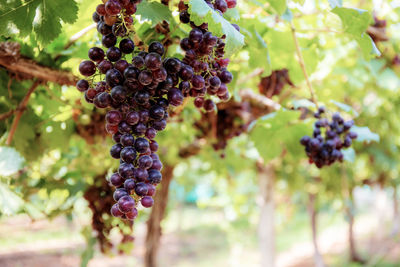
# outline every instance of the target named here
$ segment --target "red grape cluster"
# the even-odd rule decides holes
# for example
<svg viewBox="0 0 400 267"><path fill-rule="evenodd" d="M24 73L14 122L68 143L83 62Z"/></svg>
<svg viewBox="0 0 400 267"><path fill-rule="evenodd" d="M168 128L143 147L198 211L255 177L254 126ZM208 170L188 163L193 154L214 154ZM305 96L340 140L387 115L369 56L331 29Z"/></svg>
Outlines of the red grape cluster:
<svg viewBox="0 0 400 267"><path fill-rule="evenodd" d="M189 73L191 77L183 77L184 81L180 84L180 88L184 95L195 97L194 103L197 108L204 108L207 112L214 111L216 105L211 98L206 98L206 95L212 96L216 96L223 101L227 101L230 97L227 86L231 82L233 78L232 74L226 69L230 60L224 57L224 52L225 44L223 40L225 37L220 38L213 36L211 32L208 32L208 24L204 23L198 26L190 20L190 15L188 12L188 6L182 0L179 4L180 17L181 23L190 23L192 28L188 37L181 40L180 46L185 52L185 56L182 61L187 65L184 72ZM209 6L222 14L228 9L236 6L236 0L229 1L221 0L205 1ZM237 30L240 30L237 25L234 25Z"/></svg>
<svg viewBox="0 0 400 267"><path fill-rule="evenodd" d="M114 143L110 151L112 157L120 160L119 170L109 177L109 183L115 187L114 200L118 202L111 207L112 216L133 220L137 215L137 208L138 203L147 208L152 206L155 187L162 179L161 171L162 164L157 154L158 144L155 140L157 132L165 129L167 122L169 106L177 106L182 104L184 97L181 91L177 87L181 79L185 80L190 79L193 74L188 71L189 67L176 58L164 58L164 46L157 41L150 44L147 51L135 51L135 43L126 35L121 33L116 25L125 26L119 19L125 16L128 6L132 12L138 1L110 0L103 5L98 6L94 19L98 24L98 30L103 35L102 42L107 49L106 53L102 48L96 47L91 48L88 53L90 60L83 61L79 67L80 73L88 78L77 81L77 89L85 94L85 99L99 108L110 108L105 116L107 133L113 134ZM111 2L113 9L116 5L120 13L116 16L116 8L112 14L117 18L112 26L105 22ZM131 64L125 59L127 54L132 54ZM107 14L102 16L103 7ZM122 37L120 41L118 37Z"/></svg>
<svg viewBox="0 0 400 267"><path fill-rule="evenodd" d="M357 138L357 133L349 131L354 124L354 120L345 121L338 112L334 113L331 121L324 117L325 109L324 107L320 107L314 115L315 118L318 118L314 125L313 137L305 136L301 138L300 142L305 148L306 153L309 158L310 163L314 163L319 169L326 165L328 166L337 161L343 162L343 154L341 151L342 148L349 148L352 144L352 140ZM325 137L322 136L323 133Z"/></svg>

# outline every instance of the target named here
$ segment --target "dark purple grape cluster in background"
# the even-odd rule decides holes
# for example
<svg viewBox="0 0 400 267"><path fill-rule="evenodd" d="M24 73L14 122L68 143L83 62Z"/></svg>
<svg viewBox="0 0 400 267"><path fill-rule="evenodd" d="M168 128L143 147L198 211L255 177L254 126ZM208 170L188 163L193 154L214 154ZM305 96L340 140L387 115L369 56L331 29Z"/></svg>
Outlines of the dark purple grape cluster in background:
<svg viewBox="0 0 400 267"><path fill-rule="evenodd" d="M180 18L182 23L189 23L193 29L190 32L188 37L181 40L180 46L185 52L185 56L182 61L188 66L181 71L189 76L181 78L185 80L180 84L180 88L184 95L195 97L194 104L197 108L203 108L208 112L213 111L216 106L212 99L206 96L215 96L223 101L227 101L230 97L227 86L231 82L233 78L232 74L226 68L229 63L229 59L224 58L224 52L225 44L223 40L226 37L221 38L214 36L208 30L208 24L204 23L200 25L196 25L190 19L190 15L188 12L188 6L182 0L179 4ZM211 1L205 1L209 6L222 14L227 11L228 8L232 8L236 6L236 1L215 0L212 4ZM234 25L237 30L240 30L237 25Z"/></svg>
<svg viewBox="0 0 400 267"><path fill-rule="evenodd" d="M232 74L225 68L229 60L223 59L224 47L222 40L210 34L205 27L194 27L188 38L184 39L188 46L185 57L182 61L176 58L165 58L165 47L160 42L151 42L146 51L139 51L129 36L132 30L133 19L131 15L136 12L136 6L141 0L110 0L97 6L93 19L97 24L97 30L102 36L102 43L106 50L99 47L92 47L88 53L89 60L82 61L78 71L87 78L78 81L76 86L79 91L84 92L85 100L101 109L109 108L106 114L106 131L113 135L114 144L110 150L110 156L120 161L119 169L108 178L109 183L116 188L113 196L116 203L112 206L111 214L116 217L132 220L138 215L137 207L140 202L143 207L152 207L155 187L162 179L161 171L163 166L157 154L158 144L155 140L157 133L165 129L169 115L168 107L182 105L185 96L194 96L196 107L203 107L208 111L213 111L215 104L211 99L204 100L205 92L225 100L230 97L226 86L232 79ZM126 55L132 55L132 61L128 63Z"/></svg>
<svg viewBox="0 0 400 267"><path fill-rule="evenodd" d="M357 133L349 131L354 124L354 120L345 121L338 112L334 113L330 121L324 116L325 112L325 108L321 106L313 116L318 119L314 125L313 137L305 136L301 138L300 143L305 146L305 150L311 164L314 163L319 168L330 165L337 161L343 162L343 155L340 149L350 147L352 144L352 140L357 138Z"/></svg>

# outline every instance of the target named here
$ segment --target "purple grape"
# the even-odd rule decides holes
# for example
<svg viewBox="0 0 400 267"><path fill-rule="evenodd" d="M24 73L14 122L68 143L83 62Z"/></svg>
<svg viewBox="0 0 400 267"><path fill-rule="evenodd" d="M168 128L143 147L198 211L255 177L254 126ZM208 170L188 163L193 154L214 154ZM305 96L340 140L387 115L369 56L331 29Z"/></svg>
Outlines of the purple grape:
<svg viewBox="0 0 400 267"><path fill-rule="evenodd" d="M154 203L154 201L152 197L148 196L144 196L141 200L141 203L143 207L148 208L152 207Z"/></svg>
<svg viewBox="0 0 400 267"><path fill-rule="evenodd" d="M149 142L144 138L139 137L139 138L136 139L135 144L135 148L138 153L145 153L149 147Z"/></svg>
<svg viewBox="0 0 400 267"><path fill-rule="evenodd" d="M149 50L148 48L149 53L156 53L160 55L161 56L163 56L164 52L164 46L159 42L152 42L149 46Z"/></svg>
<svg viewBox="0 0 400 267"><path fill-rule="evenodd" d="M146 196L148 193L148 188L147 184L146 184L142 182L138 183L137 182L135 189L135 193L139 196Z"/></svg>
<svg viewBox="0 0 400 267"><path fill-rule="evenodd" d="M118 173L125 179L132 178L134 174L135 169L133 165L134 164L128 163L123 163L119 165Z"/></svg>
<svg viewBox="0 0 400 267"><path fill-rule="evenodd" d="M135 139L131 134L123 134L120 138L120 143L125 147L132 147L134 145Z"/></svg>
<svg viewBox="0 0 400 267"><path fill-rule="evenodd" d="M118 188L114 191L113 195L113 199L116 201L117 201L122 197L130 194L123 188Z"/></svg>
<svg viewBox="0 0 400 267"><path fill-rule="evenodd" d="M135 207L135 203L134 199L130 196L122 196L118 201L118 206L120 211L124 213L130 212Z"/></svg>
<svg viewBox="0 0 400 267"><path fill-rule="evenodd" d="M119 207L117 203L115 203L112 207L110 212L112 215L113 216L119 218L123 217L124 214L119 210Z"/></svg>
<svg viewBox="0 0 400 267"><path fill-rule="evenodd" d="M183 98L184 98L181 91L180 90L176 88L173 88L168 91L168 100L170 104L174 106L178 106L182 104L183 102Z"/></svg>
<svg viewBox="0 0 400 267"><path fill-rule="evenodd" d="M152 166L153 162L152 158L151 157L147 155L143 155L138 158L138 167L142 169L148 169Z"/></svg>
<svg viewBox="0 0 400 267"><path fill-rule="evenodd" d="M98 47L92 47L94 48L90 48L88 52L88 55L91 60L97 62L101 62L104 58L105 54L103 50L104 49L102 49Z"/></svg>
<svg viewBox="0 0 400 267"><path fill-rule="evenodd" d="M111 125L117 125L121 122L122 118L122 114L119 111L115 110L111 110L106 113L106 117L105 118L107 123Z"/></svg>
<svg viewBox="0 0 400 267"><path fill-rule="evenodd" d="M115 174L112 174L110 178L110 182L113 186L118 187L120 186L124 183L124 179L117 173L113 173Z"/></svg>
<svg viewBox="0 0 400 267"><path fill-rule="evenodd" d="M116 144L111 147L110 152L111 157L116 158L114 159L118 159L120 158L120 154L123 147L119 144Z"/></svg>
<svg viewBox="0 0 400 267"><path fill-rule="evenodd" d="M128 147L130 146L123 148L120 153L120 156L123 161L127 163L132 163L136 158L136 150L132 147Z"/></svg>
<svg viewBox="0 0 400 267"><path fill-rule="evenodd" d="M134 111L130 112L126 115L126 122L130 125L134 125L138 123L140 118L138 112Z"/></svg>
<svg viewBox="0 0 400 267"><path fill-rule="evenodd" d="M108 48L112 47L117 43L117 39L115 35L111 34L107 34L109 35L104 35L102 38L102 43L104 47Z"/></svg>
<svg viewBox="0 0 400 267"><path fill-rule="evenodd" d="M134 42L132 40L128 39L124 39L120 41L119 46L120 49L122 53L129 54L133 52L135 47Z"/></svg>
<svg viewBox="0 0 400 267"><path fill-rule="evenodd" d="M162 64L162 60L160 55L156 53L152 52L147 55L146 54L145 60L145 64L147 68L154 71L160 68Z"/></svg>
<svg viewBox="0 0 400 267"><path fill-rule="evenodd" d="M162 175L161 175L160 171L154 169L150 169L148 172L149 178L148 176L148 181L152 184L156 184L160 183L162 179Z"/></svg>
<svg viewBox="0 0 400 267"><path fill-rule="evenodd" d="M135 179L127 179L126 181L125 179L124 186L125 190L129 192L130 192L135 189L136 184L134 180Z"/></svg>
<svg viewBox="0 0 400 267"><path fill-rule="evenodd" d="M107 57L111 62L115 62L119 60L121 58L122 54L119 48L118 48L114 46L109 48L108 47L107 53Z"/></svg>
<svg viewBox="0 0 400 267"><path fill-rule="evenodd" d="M89 88L89 84L87 80L82 79L78 81L76 85L76 87L80 92L84 92Z"/></svg>
<svg viewBox="0 0 400 267"><path fill-rule="evenodd" d="M85 76L90 76L96 73L96 67L94 63L93 62L89 60L85 60L80 63L79 68L80 73Z"/></svg>

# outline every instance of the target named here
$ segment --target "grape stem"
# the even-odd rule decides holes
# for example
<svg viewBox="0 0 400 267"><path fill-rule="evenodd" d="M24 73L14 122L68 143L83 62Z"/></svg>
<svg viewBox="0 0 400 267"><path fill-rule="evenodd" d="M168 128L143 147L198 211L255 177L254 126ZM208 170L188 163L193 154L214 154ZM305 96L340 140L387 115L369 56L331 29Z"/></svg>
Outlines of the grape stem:
<svg viewBox="0 0 400 267"><path fill-rule="evenodd" d="M295 46L299 64L301 68L307 84L309 90L311 95L311 99L314 104L315 104L317 109L318 109L318 104L316 95L311 83L308 75L306 69L304 61L300 48L298 40L296 34L296 30L292 21L291 26L291 30Z"/></svg>
<svg viewBox="0 0 400 267"><path fill-rule="evenodd" d="M17 113L16 114L12 123L9 134L6 141L6 145L10 145L11 143L16 130L20 119L28 103L29 99L31 95L35 90L41 83L41 81L36 79L35 81L23 99L18 106L18 107L15 113Z"/></svg>

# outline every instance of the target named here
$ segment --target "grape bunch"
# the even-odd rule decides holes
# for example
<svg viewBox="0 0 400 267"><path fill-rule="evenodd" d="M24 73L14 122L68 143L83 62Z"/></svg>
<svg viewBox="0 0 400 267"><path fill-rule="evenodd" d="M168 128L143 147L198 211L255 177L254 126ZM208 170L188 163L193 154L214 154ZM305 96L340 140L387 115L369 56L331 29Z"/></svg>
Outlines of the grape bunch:
<svg viewBox="0 0 400 267"><path fill-rule="evenodd" d="M225 45L224 40L225 36L219 37L213 35L208 30L208 24L204 23L200 25L196 25L190 19L190 15L188 11L188 5L181 0L179 4L180 17L180 21L185 24L189 23L192 28L187 38L183 38L180 43L181 48L186 52L182 62L187 65L182 71L191 75L182 77L183 81L180 85L180 89L185 96L195 97L194 104L197 108L203 108L208 112L214 111L216 106L213 100L209 96L215 96L223 101L227 101L230 97L227 86L232 81L233 76L227 69L230 60L224 57L224 51ZM214 1L204 1L211 7L221 14L227 11L228 8L232 8L236 6L236 0L216 0ZM238 25L233 26L240 32Z"/></svg>
<svg viewBox="0 0 400 267"><path fill-rule="evenodd" d="M352 140L357 138L357 133L349 131L354 124L353 120L345 121L338 112L334 113L331 118L330 122L326 116L324 116L325 112L325 108L321 106L313 116L318 119L314 125L313 137L307 136L303 136L300 141L300 142L305 148L306 153L309 158L309 162L314 164L319 168L330 165L337 161L343 162L343 154L341 151L342 148L349 148L352 144Z"/></svg>
<svg viewBox="0 0 400 267"><path fill-rule="evenodd" d="M97 23L99 32L103 35L102 42L107 51L99 47L92 47L88 53L90 60L83 61L79 66L79 72L87 78L78 81L76 86L79 91L84 92L85 99L100 109L108 108L105 118L107 132L111 134L115 143L110 150L111 157L119 160L120 164L117 172L113 173L108 180L110 184L116 188L112 196L116 202L111 209L111 214L116 217L132 220L138 215L137 207L140 202L143 207L148 208L152 206L155 187L162 179L161 170L163 166L157 154L158 144L155 140L157 133L165 129L168 117L168 107L173 106L178 106L182 104L184 97L179 87L182 77L191 78L190 72L184 71L189 67L176 58L164 58L164 46L158 42L152 42L148 47L147 51L138 51L128 34L129 29L123 30L119 27L126 27L126 15L132 13L139 1L110 0L103 4L99 5L93 18ZM106 17L112 14L114 20L112 26L107 22ZM128 56L132 58L131 63L127 61ZM106 14L102 13L104 7ZM112 13L107 12L111 9Z"/></svg>

